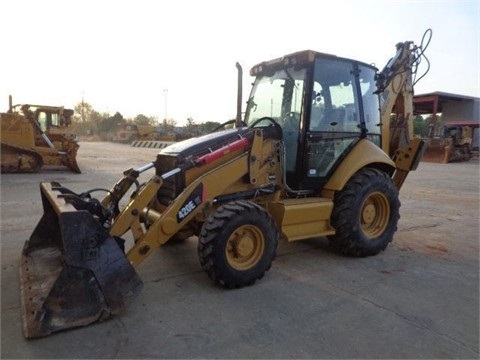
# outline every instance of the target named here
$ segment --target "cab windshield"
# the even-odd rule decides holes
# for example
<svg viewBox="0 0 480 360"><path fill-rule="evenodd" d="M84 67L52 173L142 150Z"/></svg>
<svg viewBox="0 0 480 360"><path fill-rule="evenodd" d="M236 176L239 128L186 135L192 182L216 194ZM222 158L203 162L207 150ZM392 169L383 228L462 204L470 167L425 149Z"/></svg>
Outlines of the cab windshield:
<svg viewBox="0 0 480 360"><path fill-rule="evenodd" d="M306 69L297 69L290 67L278 70L270 76L257 77L253 86L251 94L247 104L247 109L245 118L248 125L268 126L272 120L278 123L282 129L282 136L286 152L285 156L286 168L287 173L295 170L298 147L297 145L298 141L302 106L306 73ZM266 117L271 120L257 121Z"/></svg>
<svg viewBox="0 0 480 360"><path fill-rule="evenodd" d="M278 70L270 76L257 77L255 81L249 98L247 104L245 119L249 125L261 118L265 117L269 117L273 119L281 125L290 117L295 115L299 118L302 106L302 97L305 80L305 69L295 69L291 67Z"/></svg>

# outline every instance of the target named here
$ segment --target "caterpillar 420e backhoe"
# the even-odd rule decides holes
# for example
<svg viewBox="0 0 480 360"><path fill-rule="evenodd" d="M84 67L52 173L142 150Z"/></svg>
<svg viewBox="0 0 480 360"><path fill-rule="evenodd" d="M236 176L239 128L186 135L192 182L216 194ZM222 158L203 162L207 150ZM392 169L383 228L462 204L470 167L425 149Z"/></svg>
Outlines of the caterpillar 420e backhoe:
<svg viewBox="0 0 480 360"><path fill-rule="evenodd" d="M236 125L233 129L225 127L213 133L173 144L160 151L155 160L139 168L126 170L120 180L99 200L91 196L95 189L78 194L57 183L40 183L44 214L22 251L20 273L24 331L26 337L39 337L64 329L81 326L106 319L121 312L141 290L143 283L134 269L155 250L173 238L198 237L198 253L201 265L213 281L227 288L236 288L251 285L271 267L279 240L292 241L324 236L343 254L363 257L377 254L386 248L396 231L400 205L398 193L409 171L415 169L421 157L424 143L412 136L412 117L413 77L424 49L408 41L396 45L396 54L381 71L365 63L308 50L294 53L255 65L250 72L255 79L247 104L245 116L241 118L241 68L238 63L239 85ZM148 181L138 186L139 175L151 169L155 172ZM124 205L119 204L133 185L134 189ZM129 237L132 245L125 250L125 240Z"/></svg>

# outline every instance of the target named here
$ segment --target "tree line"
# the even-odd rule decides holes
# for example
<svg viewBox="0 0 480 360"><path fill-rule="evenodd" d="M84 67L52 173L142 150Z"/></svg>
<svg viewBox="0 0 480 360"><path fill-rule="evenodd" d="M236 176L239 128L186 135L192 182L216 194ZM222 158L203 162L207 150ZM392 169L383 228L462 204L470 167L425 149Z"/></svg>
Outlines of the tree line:
<svg viewBox="0 0 480 360"><path fill-rule="evenodd" d="M429 136L431 131L431 127L433 123L433 117L430 115L425 118L420 115L416 115L413 120L413 130L414 134L423 137ZM433 129L433 134L442 136L443 126L444 126L444 122L441 115L437 115L436 118L435 129Z"/></svg>
<svg viewBox="0 0 480 360"><path fill-rule="evenodd" d="M75 106L72 126L78 135L93 135L97 134L101 136L107 134L115 132L118 128L129 124L133 124L143 126L155 126L165 133L172 133L180 131L195 136L208 133L212 131L221 124L217 122L208 122L197 124L192 117L186 118L186 125L179 129L176 120L172 119L164 119L160 121L154 116L147 116L143 114L139 114L133 118L124 118L122 114L116 111L113 116L108 113L101 113L95 110L89 103L82 101ZM430 126L432 118L431 116L425 118L417 114L413 119L414 134L421 136L428 136L430 131ZM442 129L442 120L441 115L437 115L436 129Z"/></svg>
<svg viewBox="0 0 480 360"><path fill-rule="evenodd" d="M177 127L177 121L174 119L164 119L160 121L154 116L147 116L143 114L139 114L132 118L126 118L118 111L113 115L104 112L102 113L94 109L91 104L83 101L78 103L74 107L74 113L72 121L72 129L79 135L97 135L101 138L106 138L110 134L114 133L120 128L126 125L132 124L140 126L148 126L157 127L158 130L166 134L172 134L178 132L188 134L191 136L196 136L210 132L221 124L217 122L208 122L197 124L192 117L186 118L186 125L182 127Z"/></svg>

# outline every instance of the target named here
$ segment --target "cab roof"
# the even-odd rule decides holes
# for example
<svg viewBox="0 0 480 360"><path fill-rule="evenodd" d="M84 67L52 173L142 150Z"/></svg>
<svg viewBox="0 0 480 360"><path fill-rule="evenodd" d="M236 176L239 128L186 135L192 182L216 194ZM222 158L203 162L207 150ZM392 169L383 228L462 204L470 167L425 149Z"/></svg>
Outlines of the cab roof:
<svg viewBox="0 0 480 360"><path fill-rule="evenodd" d="M257 64L251 68L250 73L251 76L255 76L260 74L268 70L270 71L279 69L286 66L297 65L301 65L310 63L314 62L316 58L326 58L337 59L343 61L355 62L372 68L378 70L375 66L357 60L339 57L335 55L316 51L307 49L305 50L299 51L266 61Z"/></svg>

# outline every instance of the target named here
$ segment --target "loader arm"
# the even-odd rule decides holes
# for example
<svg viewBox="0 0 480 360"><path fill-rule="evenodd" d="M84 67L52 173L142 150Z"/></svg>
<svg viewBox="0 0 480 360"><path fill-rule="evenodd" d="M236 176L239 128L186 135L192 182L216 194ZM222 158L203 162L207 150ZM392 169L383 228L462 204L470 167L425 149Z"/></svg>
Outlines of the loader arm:
<svg viewBox="0 0 480 360"><path fill-rule="evenodd" d="M40 184L44 214L22 252L20 271L22 310L24 333L27 338L46 336L53 332L73 327L84 326L97 321L101 321L121 312L141 290L143 284L134 268L157 248L166 242L189 221L207 207L234 182L253 184L254 180L243 176L250 172L251 150L257 142L263 142L261 131L257 131L253 141L243 138L160 175L156 175L133 192L126 206L119 210L119 201L137 181L139 174L153 167L153 162L135 170L129 168L102 201L90 197L92 190L78 194L55 182ZM165 180L173 175L205 166L207 170L187 186L164 211L160 212L150 208ZM126 255L123 249L123 237L130 229L135 242ZM233 148L238 151L234 157L225 157ZM209 162L217 166L213 169L208 168Z"/></svg>
<svg viewBox="0 0 480 360"><path fill-rule="evenodd" d="M246 151L225 163L220 165L200 176L186 187L162 213L148 207L163 184L162 176L155 175L143 186L137 191L115 220L110 229L110 235L114 237L121 237L130 230L134 239L134 245L127 251L127 257L133 266L139 265L151 252L165 243L192 219L206 208L212 204L214 199L220 195L225 194L225 190L250 172L250 152ZM262 136L254 136L254 147L256 142L262 142Z"/></svg>

